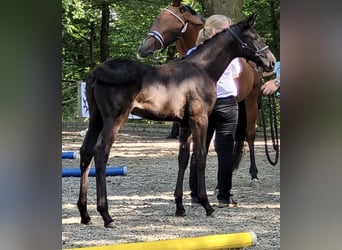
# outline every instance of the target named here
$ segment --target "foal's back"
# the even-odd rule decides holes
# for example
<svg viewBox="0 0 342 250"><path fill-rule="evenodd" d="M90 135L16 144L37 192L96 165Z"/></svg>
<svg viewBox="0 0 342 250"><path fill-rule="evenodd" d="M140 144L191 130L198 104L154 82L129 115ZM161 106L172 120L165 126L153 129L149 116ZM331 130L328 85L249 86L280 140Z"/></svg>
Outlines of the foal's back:
<svg viewBox="0 0 342 250"><path fill-rule="evenodd" d="M142 116L149 119L158 120L171 120L178 121L182 120L187 116L192 115L199 110L203 112L208 113L212 108L216 97L215 92L215 83L203 72L195 65L190 63L185 60L179 60L155 67L150 68L143 73L141 89L134 100L132 113Z"/></svg>

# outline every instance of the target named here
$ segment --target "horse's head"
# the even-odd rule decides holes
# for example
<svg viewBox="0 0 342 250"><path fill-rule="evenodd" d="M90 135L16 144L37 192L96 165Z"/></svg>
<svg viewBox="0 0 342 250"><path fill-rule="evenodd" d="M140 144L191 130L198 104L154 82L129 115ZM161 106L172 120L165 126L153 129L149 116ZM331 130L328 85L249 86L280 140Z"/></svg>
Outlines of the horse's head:
<svg viewBox="0 0 342 250"><path fill-rule="evenodd" d="M163 9L156 19L153 23L146 37L143 42L139 47L137 54L137 58L144 58L151 57L155 51L161 50L169 45L178 39L181 35L186 33L188 29L188 25L203 25L203 21L197 14L190 6L182 5L181 6L180 1L173 1L178 3L172 5L167 8Z"/></svg>
<svg viewBox="0 0 342 250"><path fill-rule="evenodd" d="M273 69L276 61L275 57L268 47L263 41L260 36L253 27L256 18L256 14L253 14L245 20L233 25L227 30L233 37L238 44L238 49L240 49L245 58L254 62L259 66L263 68L267 72L271 72Z"/></svg>

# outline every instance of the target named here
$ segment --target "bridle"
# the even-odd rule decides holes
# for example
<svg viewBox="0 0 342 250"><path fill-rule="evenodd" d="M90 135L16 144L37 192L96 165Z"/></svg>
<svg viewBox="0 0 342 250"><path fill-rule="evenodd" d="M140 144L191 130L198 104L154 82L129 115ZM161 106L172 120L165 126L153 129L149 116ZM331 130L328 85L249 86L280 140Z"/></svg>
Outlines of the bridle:
<svg viewBox="0 0 342 250"><path fill-rule="evenodd" d="M149 31L147 35L152 37L156 39L160 44L161 45L161 49L164 48L165 44L164 43L165 41L162 35L157 31ZM181 22L183 26L181 30L180 29L180 34L186 32L188 24L188 22L183 21L180 17L169 9L167 8L166 8L161 12L165 11L177 18L177 20Z"/></svg>
<svg viewBox="0 0 342 250"><path fill-rule="evenodd" d="M184 33L187 29L188 23L183 21L182 19L173 12L167 8L166 8L162 11L166 11L168 12L179 20L183 25L182 30L181 28L181 33Z"/></svg>
<svg viewBox="0 0 342 250"><path fill-rule="evenodd" d="M250 47L247 43L242 41L232 29L233 28L228 28L228 32L237 40L243 49L247 49L251 51L251 52L255 54L256 57L260 57L262 56L262 52L269 48L269 46L266 46L260 49L255 49Z"/></svg>

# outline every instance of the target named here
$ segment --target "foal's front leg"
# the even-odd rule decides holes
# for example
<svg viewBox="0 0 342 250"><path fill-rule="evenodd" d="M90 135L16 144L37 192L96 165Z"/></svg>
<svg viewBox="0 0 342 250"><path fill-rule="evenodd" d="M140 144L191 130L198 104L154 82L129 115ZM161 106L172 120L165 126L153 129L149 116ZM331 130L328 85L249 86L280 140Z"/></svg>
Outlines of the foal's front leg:
<svg viewBox="0 0 342 250"><path fill-rule="evenodd" d="M190 150L191 132L189 128L180 127L180 133L179 138L180 142L178 160L178 168L179 166L176 187L174 194L176 206L176 216L184 216L186 215L182 200L183 196L183 183L185 171L188 163L190 154Z"/></svg>

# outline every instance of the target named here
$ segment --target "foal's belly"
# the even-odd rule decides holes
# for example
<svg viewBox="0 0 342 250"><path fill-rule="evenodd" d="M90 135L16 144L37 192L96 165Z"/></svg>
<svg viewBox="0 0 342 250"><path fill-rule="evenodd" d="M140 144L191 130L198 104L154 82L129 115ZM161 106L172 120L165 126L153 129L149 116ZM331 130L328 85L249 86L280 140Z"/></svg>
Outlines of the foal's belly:
<svg viewBox="0 0 342 250"><path fill-rule="evenodd" d="M165 89L156 88L152 89L150 87L149 91L143 91L138 94L133 103L132 109L131 113L143 117L147 119L159 121L178 121L182 119L184 115L185 99L182 95L179 95L169 91L168 93Z"/></svg>

